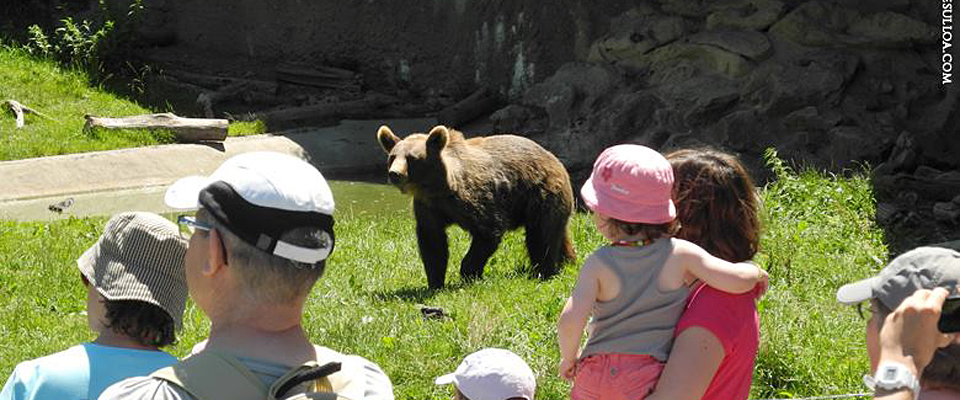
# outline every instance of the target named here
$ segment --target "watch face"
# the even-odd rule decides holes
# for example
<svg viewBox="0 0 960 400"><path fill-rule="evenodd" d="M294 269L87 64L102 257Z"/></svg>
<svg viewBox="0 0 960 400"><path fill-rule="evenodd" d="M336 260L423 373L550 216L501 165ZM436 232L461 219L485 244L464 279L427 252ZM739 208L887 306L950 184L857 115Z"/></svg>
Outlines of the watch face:
<svg viewBox="0 0 960 400"><path fill-rule="evenodd" d="M882 372L881 380L886 382L890 382L896 380L898 375L897 372L898 372L897 368L893 367L886 367Z"/></svg>

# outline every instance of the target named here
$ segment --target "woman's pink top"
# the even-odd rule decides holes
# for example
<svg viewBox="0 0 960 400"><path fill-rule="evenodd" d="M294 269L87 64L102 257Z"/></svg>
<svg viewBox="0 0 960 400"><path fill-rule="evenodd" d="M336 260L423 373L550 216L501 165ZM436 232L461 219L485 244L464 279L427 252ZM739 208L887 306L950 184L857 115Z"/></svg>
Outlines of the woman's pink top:
<svg viewBox="0 0 960 400"><path fill-rule="evenodd" d="M755 300L759 295L759 288L743 294L730 294L702 284L692 292L687 308L681 316L674 335L678 336L686 329L699 326L709 331L718 338L723 347L725 355L719 367L701 400L746 400L749 395L754 365L759 343L759 320Z"/></svg>

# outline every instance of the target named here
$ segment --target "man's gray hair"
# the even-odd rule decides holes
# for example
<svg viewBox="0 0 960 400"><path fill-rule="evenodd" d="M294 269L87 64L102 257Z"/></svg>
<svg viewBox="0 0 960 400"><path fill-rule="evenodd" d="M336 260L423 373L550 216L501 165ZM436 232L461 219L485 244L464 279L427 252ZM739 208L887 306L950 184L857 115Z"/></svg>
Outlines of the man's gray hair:
<svg viewBox="0 0 960 400"><path fill-rule="evenodd" d="M267 304L290 304L300 297L309 293L316 281L323 273L325 266L325 260L310 264L294 261L268 253L245 242L213 218L204 219L216 228L223 242L228 264L239 271L245 294L254 300ZM319 247L323 239L320 232L312 228L296 228L283 234L279 239L290 244L311 248Z"/></svg>

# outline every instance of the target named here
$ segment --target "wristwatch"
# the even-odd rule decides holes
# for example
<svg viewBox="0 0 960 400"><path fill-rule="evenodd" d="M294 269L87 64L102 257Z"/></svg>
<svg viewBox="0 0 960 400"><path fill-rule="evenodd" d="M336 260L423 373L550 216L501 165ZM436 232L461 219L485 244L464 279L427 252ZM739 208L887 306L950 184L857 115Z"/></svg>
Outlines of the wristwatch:
<svg viewBox="0 0 960 400"><path fill-rule="evenodd" d="M920 390L920 382L909 368L900 363L892 362L882 362L878 367L874 376L864 375L863 380L865 385L869 388L874 390L891 391L896 391L904 389L909 389L916 400Z"/></svg>

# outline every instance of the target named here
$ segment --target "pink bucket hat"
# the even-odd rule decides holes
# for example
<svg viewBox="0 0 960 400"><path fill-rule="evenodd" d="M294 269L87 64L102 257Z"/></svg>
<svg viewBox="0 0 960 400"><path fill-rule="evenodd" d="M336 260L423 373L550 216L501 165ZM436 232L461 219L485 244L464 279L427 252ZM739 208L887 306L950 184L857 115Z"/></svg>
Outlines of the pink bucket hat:
<svg viewBox="0 0 960 400"><path fill-rule="evenodd" d="M674 179L672 167L660 153L647 147L639 145L626 144L611 147L604 150L596 160L590 177L581 189L581 195L585 203L591 210L622 221L639 223L660 224L672 221L676 216L676 208L671 198Z"/></svg>

